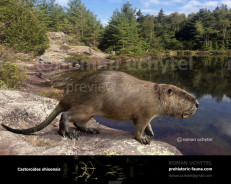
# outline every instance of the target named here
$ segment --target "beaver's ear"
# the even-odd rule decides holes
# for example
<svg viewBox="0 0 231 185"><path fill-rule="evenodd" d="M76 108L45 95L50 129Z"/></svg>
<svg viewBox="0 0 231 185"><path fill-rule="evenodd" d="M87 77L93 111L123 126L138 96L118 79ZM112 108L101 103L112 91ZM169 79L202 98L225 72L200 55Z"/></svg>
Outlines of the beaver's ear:
<svg viewBox="0 0 231 185"><path fill-rule="evenodd" d="M155 84L153 87L154 92L157 96L157 97L160 101L161 97L160 99L161 93L161 86L159 84Z"/></svg>
<svg viewBox="0 0 231 185"><path fill-rule="evenodd" d="M156 83L153 87L154 92L159 92L160 90L160 86L157 84Z"/></svg>

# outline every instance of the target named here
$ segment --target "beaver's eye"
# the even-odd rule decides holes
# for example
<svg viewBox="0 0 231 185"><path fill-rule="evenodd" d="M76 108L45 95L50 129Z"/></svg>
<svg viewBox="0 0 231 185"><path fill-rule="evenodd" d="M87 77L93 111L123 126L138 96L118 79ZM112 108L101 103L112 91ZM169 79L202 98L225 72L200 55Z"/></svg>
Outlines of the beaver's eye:
<svg viewBox="0 0 231 185"><path fill-rule="evenodd" d="M185 100L189 100L188 96L185 96Z"/></svg>
<svg viewBox="0 0 231 185"><path fill-rule="evenodd" d="M174 92L173 91L172 89L168 89L168 95L170 95Z"/></svg>

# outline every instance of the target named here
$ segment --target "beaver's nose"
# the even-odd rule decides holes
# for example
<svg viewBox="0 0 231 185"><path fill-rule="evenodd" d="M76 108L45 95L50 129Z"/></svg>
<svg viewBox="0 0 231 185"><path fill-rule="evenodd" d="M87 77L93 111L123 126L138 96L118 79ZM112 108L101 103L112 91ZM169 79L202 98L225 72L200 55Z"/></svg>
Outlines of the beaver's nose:
<svg viewBox="0 0 231 185"><path fill-rule="evenodd" d="M199 104L197 100L196 103L196 108L199 108Z"/></svg>

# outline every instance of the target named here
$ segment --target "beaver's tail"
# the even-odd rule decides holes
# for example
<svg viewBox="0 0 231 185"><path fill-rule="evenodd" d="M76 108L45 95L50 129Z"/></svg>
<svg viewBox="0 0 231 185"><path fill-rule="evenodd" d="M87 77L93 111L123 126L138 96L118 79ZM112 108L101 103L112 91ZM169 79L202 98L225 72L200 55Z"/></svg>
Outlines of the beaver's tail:
<svg viewBox="0 0 231 185"><path fill-rule="evenodd" d="M29 134L34 133L41 130L50 124L56 117L58 115L62 112L63 112L63 110L61 106L59 104L46 119L46 120L41 123L38 125L32 128L21 130L17 129L13 129L3 124L2 125L5 129L14 133L18 134L22 134L26 135Z"/></svg>

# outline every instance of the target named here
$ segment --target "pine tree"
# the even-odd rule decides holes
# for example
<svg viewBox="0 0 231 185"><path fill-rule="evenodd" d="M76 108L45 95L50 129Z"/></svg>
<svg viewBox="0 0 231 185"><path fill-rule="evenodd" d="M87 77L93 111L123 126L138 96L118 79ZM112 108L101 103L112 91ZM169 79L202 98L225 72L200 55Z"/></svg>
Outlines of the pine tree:
<svg viewBox="0 0 231 185"><path fill-rule="evenodd" d="M58 4L55 1L57 0L48 0L50 1L44 0L42 0L38 3L37 3L36 7L39 11L39 17L42 21L48 31L60 31L62 28L62 26L61 26L63 22L65 17L65 13L63 7Z"/></svg>
<svg viewBox="0 0 231 185"><path fill-rule="evenodd" d="M70 22L73 26L72 32L74 33L77 41L80 42L84 43L86 45L96 47L98 46L101 38L102 26L100 22L94 14L94 13L87 9L83 3L79 0L70 0L68 4L69 6L67 12L69 19Z"/></svg>
<svg viewBox="0 0 231 185"><path fill-rule="evenodd" d="M43 53L48 46L48 39L44 27L40 23L38 16L38 12L34 9L20 1L16 0L1 0L1 13L0 22L3 22L5 26L4 31L4 43L9 46L14 48L19 51L28 52Z"/></svg>
<svg viewBox="0 0 231 185"><path fill-rule="evenodd" d="M83 39L86 26L86 7L82 4L81 0L70 0L68 4L70 8L68 9L68 13L70 16L70 20L74 26L76 36L79 41L82 41Z"/></svg>
<svg viewBox="0 0 231 185"><path fill-rule="evenodd" d="M139 24L139 35L141 39L143 47L146 51L148 50L155 44L156 40L155 29L155 25L154 20L155 22L155 18L156 17L148 15L144 16L140 12L137 19L137 21Z"/></svg>
<svg viewBox="0 0 231 185"><path fill-rule="evenodd" d="M162 24L163 26L165 19L165 17L163 9L162 8L158 14L157 19L158 19L158 23Z"/></svg>
<svg viewBox="0 0 231 185"><path fill-rule="evenodd" d="M69 33L73 32L74 28L73 24L71 24L70 19L69 21L68 17L65 17L62 22L61 22L59 26L60 26L60 31L64 32L66 34L71 34Z"/></svg>
<svg viewBox="0 0 231 185"><path fill-rule="evenodd" d="M101 21L98 21L96 16L93 13L93 12L88 11L88 16L86 18L86 22L88 26L86 27L86 31L83 39L86 45L92 46L94 47L98 47L101 37L102 30L102 26L100 22Z"/></svg>
<svg viewBox="0 0 231 185"><path fill-rule="evenodd" d="M122 6L121 11L115 10L111 19L109 22L109 24L105 29L104 38L102 42L101 46L103 46L105 50L110 51L116 51L117 54L124 54L132 56L136 54L139 54L143 52L142 50L141 43L139 39L138 30L138 24L136 20L136 10L132 8L130 3L127 3Z"/></svg>

